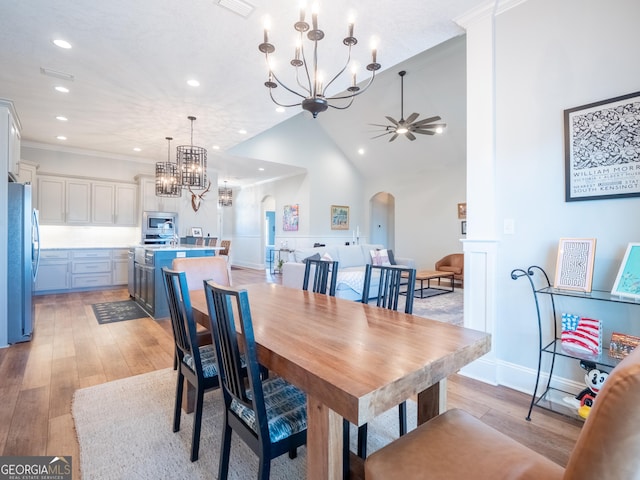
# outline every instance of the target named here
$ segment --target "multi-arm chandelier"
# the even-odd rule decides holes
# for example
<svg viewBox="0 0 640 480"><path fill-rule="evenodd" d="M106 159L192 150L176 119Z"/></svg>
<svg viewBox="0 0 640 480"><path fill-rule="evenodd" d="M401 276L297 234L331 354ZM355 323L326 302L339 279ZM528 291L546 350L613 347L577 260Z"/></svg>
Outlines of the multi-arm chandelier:
<svg viewBox="0 0 640 480"><path fill-rule="evenodd" d="M353 35L354 23L349 21L348 30L348 36L343 39L343 43L347 48L347 59L343 68L329 81L325 83L318 69L318 42L324 38L324 32L318 28L318 8L316 2L312 9L312 27L305 20L305 7L300 9L299 21L295 22L294 28L299 34L299 42L296 47L294 57L289 63L295 68L295 76L298 89L287 86L278 77L273 70L269 56L275 52L275 46L269 42L269 23L265 21L264 40L259 46L260 52L264 53L268 68L268 79L265 83L273 102L282 107L292 107L302 105L303 109L311 112L315 119L320 112L326 111L330 107L337 109L346 109L352 104L354 97L363 93L367 90L375 77L375 72L382 67L376 61L376 48L372 47L372 61L365 67L371 74L369 81L363 89L356 85L356 72L352 71L352 81L346 92L328 96L327 89L351 64L351 48L359 42ZM287 104L281 103L274 98L273 91L279 85L302 100L298 102ZM309 62L307 59L304 46L304 32L314 52ZM334 101L348 101L345 103L335 105ZM302 74L299 67L304 67Z"/></svg>
<svg viewBox="0 0 640 480"><path fill-rule="evenodd" d="M207 188L206 180L207 152L205 148L199 147L193 145L193 123L196 117L190 115L188 118L191 122L191 141L190 145L177 147L177 159L180 175L180 183L184 188L199 189L203 189Z"/></svg>
<svg viewBox="0 0 640 480"><path fill-rule="evenodd" d="M170 144L173 137L166 137L168 144L168 157L166 162L157 162L156 167L155 190L156 196L165 197L181 197L181 189L179 171L177 163L171 162L170 155L171 155Z"/></svg>

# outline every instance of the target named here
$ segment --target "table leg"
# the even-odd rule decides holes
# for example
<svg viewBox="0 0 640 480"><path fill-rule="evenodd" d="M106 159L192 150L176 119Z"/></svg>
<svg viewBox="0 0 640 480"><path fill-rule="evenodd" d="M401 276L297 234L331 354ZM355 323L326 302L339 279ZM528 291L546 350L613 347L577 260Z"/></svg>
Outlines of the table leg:
<svg viewBox="0 0 640 480"><path fill-rule="evenodd" d="M342 467L343 449L343 421L342 417L312 396L307 395L307 480L335 480L342 479L343 474Z"/></svg>
<svg viewBox="0 0 640 480"><path fill-rule="evenodd" d="M446 410L446 378L423 391L418 393L417 400L417 424L420 425L435 417Z"/></svg>

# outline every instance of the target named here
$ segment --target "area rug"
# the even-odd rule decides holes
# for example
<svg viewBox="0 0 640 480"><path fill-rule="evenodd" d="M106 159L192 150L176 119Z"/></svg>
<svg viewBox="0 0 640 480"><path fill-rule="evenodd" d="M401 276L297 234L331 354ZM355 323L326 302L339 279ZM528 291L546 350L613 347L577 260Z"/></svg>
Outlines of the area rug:
<svg viewBox="0 0 640 480"><path fill-rule="evenodd" d="M439 295L421 299L419 297L414 297L413 314L419 316L459 326L464 326L464 293L462 289L455 289L454 292ZM404 309L404 301L405 297L401 296L399 302L402 302L399 309Z"/></svg>
<svg viewBox="0 0 640 480"><path fill-rule="evenodd" d="M221 391L217 390L205 394L199 460L193 463L189 460L193 415L182 414L180 432L172 433L172 416L175 392L176 372L169 368L75 391L72 408L80 449L80 463L83 480L160 479L209 479L217 477L222 420L223 416ZM258 463L256 455L234 434L232 443L229 478L240 480L256 478ZM373 452L390 442L398 436L397 408L393 408L369 424L368 452ZM291 480L306 478L306 448L302 447L293 461L285 454L272 462L271 479ZM416 427L416 402L407 401L409 430ZM351 449L356 450L357 430L352 425L351 436Z"/></svg>
<svg viewBox="0 0 640 480"><path fill-rule="evenodd" d="M134 300L126 300L124 301L119 301L93 304L92 307L97 320L99 324L104 324L147 317L148 315Z"/></svg>

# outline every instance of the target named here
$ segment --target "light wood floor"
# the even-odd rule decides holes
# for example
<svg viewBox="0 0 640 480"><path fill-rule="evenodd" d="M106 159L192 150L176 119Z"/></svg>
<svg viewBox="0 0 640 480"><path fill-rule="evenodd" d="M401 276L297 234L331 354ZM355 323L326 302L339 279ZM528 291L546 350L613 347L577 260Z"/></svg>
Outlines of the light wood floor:
<svg viewBox="0 0 640 480"><path fill-rule="evenodd" d="M41 296L35 297L36 311L33 341L0 349L0 455L71 455L73 459L74 479L79 479L79 450L71 412L71 402L76 389L172 366L173 342L168 318L157 321L147 318L104 325L98 325L90 304L128 299L126 288L104 291ZM448 406L464 408L488 424L564 466L580 430L580 423L539 409L534 410L531 422L525 421L530 396L502 387L493 387L455 374L448 382ZM261 271L233 269L233 280L235 285L265 281L280 281Z"/></svg>

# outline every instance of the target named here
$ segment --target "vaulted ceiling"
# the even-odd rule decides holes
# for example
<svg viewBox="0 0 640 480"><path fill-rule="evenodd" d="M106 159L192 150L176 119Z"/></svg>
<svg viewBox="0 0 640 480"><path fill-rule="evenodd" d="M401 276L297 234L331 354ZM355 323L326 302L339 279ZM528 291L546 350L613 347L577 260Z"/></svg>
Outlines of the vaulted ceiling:
<svg viewBox="0 0 640 480"><path fill-rule="evenodd" d="M243 167L234 173L233 160L225 157L226 150L301 112L297 107L278 114L265 89L266 66L257 46L262 40L263 17L271 16L271 38L284 69L293 53L294 25L298 15L298 4L290 0L158 0L111 0L104 2L85 0L54 2L47 0L4 0L0 20L0 97L13 101L21 121L23 143L102 152L118 157L152 162L167 159L166 136L174 137L173 146L190 143L189 115L195 116L193 142L210 150L210 162L215 168L222 163L237 184L269 177L269 169L253 175L255 164L237 161ZM341 40L346 34L348 12L355 12L355 35L360 40L352 55L362 66L370 61L369 38L378 37L378 61L384 66L374 84L389 89L390 101L375 111L379 99L367 92L358 98L355 105L367 105L366 109L348 116L337 110L321 114L322 125L348 155L357 150L363 128L358 126L358 135L349 135L356 114L365 123L381 123L386 115L398 116L400 107L396 65L463 32L452 20L487 0L404 0L400 2L362 0L321 3L318 25L327 33L320 45L320 66L334 73L347 54ZM218 4L225 3L254 6L247 18ZM72 49L61 49L51 42L58 37L71 43ZM186 84L191 78L200 81L198 88ZM69 93L57 93L55 86L68 87ZM58 121L56 116L65 116L69 121ZM348 77L338 90L348 85ZM425 116L439 112L420 112Z"/></svg>

